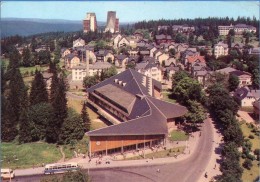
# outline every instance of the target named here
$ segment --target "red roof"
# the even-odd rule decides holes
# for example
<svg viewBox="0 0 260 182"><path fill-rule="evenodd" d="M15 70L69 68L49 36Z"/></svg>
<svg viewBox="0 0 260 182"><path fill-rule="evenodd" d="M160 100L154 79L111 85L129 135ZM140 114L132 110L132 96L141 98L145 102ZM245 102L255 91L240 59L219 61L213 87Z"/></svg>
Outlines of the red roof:
<svg viewBox="0 0 260 182"><path fill-rule="evenodd" d="M187 59L189 63L193 63L197 61L198 60L200 62L205 63L205 61L204 56L188 56Z"/></svg>

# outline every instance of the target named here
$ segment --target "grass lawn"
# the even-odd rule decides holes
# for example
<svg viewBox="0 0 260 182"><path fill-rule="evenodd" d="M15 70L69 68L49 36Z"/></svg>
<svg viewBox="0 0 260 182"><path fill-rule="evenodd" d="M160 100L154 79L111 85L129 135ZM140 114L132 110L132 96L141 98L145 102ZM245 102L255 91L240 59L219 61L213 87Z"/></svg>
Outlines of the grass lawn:
<svg viewBox="0 0 260 182"><path fill-rule="evenodd" d="M6 67L9 65L9 59L5 58L3 59L1 59L1 60Z"/></svg>
<svg viewBox="0 0 260 182"><path fill-rule="evenodd" d="M242 176L242 181L245 182L254 182L255 180L259 175L259 168L257 164L259 163L258 161L254 160L252 163L253 165L251 169L250 170L243 168L244 170ZM242 165L244 161L245 160L241 158L240 161L241 167Z"/></svg>
<svg viewBox="0 0 260 182"><path fill-rule="evenodd" d="M259 174L259 168L257 164L259 163L259 162L255 160L251 163L253 163L253 167L250 170L244 169L242 176L242 181L254 181ZM256 148L260 148L260 140L258 136L256 136L252 131L251 133L252 128L250 128L245 124L247 123L242 123L244 124L240 125L242 131L245 138L248 138L249 135L253 135L254 137L254 139L250 139L250 141L252 144L252 150L253 152ZM244 161L245 160L241 158L240 161L241 166Z"/></svg>
<svg viewBox="0 0 260 182"><path fill-rule="evenodd" d="M252 144L252 148L253 152L256 148L260 148L260 138L257 136L252 132L251 133L252 128L250 128L245 124L247 123L245 123L241 125L241 129L245 138L248 138ZM253 135L254 137L254 139L249 139L248 137L249 135Z"/></svg>
<svg viewBox="0 0 260 182"><path fill-rule="evenodd" d="M88 150L88 146L87 145L89 141L89 137L88 136L84 136L82 140L78 141L75 145L70 144L66 145L63 145L63 151L65 154L65 159L70 159L74 157L74 151L77 151L75 152L80 153L87 154Z"/></svg>
<svg viewBox="0 0 260 182"><path fill-rule="evenodd" d="M95 121L93 120L99 119L99 115L93 111L93 110L88 107L87 110L88 113L91 121L91 130L92 130L104 127L107 125L102 122ZM68 98L68 107L70 107L74 109L79 113L81 113L82 105L82 101L80 100L72 99Z"/></svg>
<svg viewBox="0 0 260 182"><path fill-rule="evenodd" d="M163 94L163 100L171 103L176 103L176 100L175 100L171 98L170 97L171 93L167 92L166 92L161 93Z"/></svg>
<svg viewBox="0 0 260 182"><path fill-rule="evenodd" d="M175 130L171 132L170 135L171 135L170 138L171 141L184 141L188 140L189 136L185 133L186 132L180 131Z"/></svg>
<svg viewBox="0 0 260 182"><path fill-rule="evenodd" d="M157 152L155 152L148 154L145 155L145 158L161 158L170 157L174 157L175 154L178 155L182 153L183 153L183 152L185 148L184 146L182 147L178 147L174 148L161 151ZM134 157L124 159L126 160L133 160L144 159L143 156L136 156Z"/></svg>
<svg viewBox="0 0 260 182"><path fill-rule="evenodd" d="M44 71L48 69L48 66L42 66L36 65L38 66L28 67L21 67L19 68L22 75L26 72L32 73L30 72L35 72L36 69L40 71Z"/></svg>
<svg viewBox="0 0 260 182"><path fill-rule="evenodd" d="M3 142L1 145L2 151L2 167L7 168L11 168L15 169L20 168L29 168L33 166L41 166L43 162L44 163L52 163L58 161L62 156L59 150L59 148L57 148L55 144L39 143L40 142L34 143L30 143L18 145L14 143L7 143ZM19 160L15 160L16 157ZM9 159L10 163L7 163Z"/></svg>

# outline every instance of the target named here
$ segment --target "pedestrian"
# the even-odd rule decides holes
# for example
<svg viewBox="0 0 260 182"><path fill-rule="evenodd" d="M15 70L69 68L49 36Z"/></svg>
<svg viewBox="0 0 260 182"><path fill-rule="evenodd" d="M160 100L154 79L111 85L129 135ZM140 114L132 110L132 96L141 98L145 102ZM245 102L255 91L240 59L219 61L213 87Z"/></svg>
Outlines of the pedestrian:
<svg viewBox="0 0 260 182"><path fill-rule="evenodd" d="M214 169L216 169L216 165L215 163Z"/></svg>
<svg viewBox="0 0 260 182"><path fill-rule="evenodd" d="M208 176L206 171L205 176L206 179Z"/></svg>
<svg viewBox="0 0 260 182"><path fill-rule="evenodd" d="M157 172L160 173L160 169L158 167Z"/></svg>
<svg viewBox="0 0 260 182"><path fill-rule="evenodd" d="M200 134L199 136L201 136L201 131Z"/></svg>

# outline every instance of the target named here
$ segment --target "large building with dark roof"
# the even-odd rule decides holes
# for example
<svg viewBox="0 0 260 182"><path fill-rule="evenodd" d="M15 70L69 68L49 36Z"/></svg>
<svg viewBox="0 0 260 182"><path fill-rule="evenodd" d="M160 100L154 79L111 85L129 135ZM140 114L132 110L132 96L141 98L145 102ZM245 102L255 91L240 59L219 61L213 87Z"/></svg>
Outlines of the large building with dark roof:
<svg viewBox="0 0 260 182"><path fill-rule="evenodd" d="M134 150L155 145L165 144L165 140L168 134L168 124L174 122L175 118L182 116L187 112L186 108L180 105L170 103L160 100L161 84L157 81L139 73L135 70L127 69L127 70L104 81L88 89L88 102L100 112L105 113L110 116L109 120L115 124L104 128L94 130L87 133L90 138L89 148L90 154L94 155L97 154L102 154L107 155L116 152L124 152L128 150ZM111 116L115 118L115 120L111 121Z"/></svg>

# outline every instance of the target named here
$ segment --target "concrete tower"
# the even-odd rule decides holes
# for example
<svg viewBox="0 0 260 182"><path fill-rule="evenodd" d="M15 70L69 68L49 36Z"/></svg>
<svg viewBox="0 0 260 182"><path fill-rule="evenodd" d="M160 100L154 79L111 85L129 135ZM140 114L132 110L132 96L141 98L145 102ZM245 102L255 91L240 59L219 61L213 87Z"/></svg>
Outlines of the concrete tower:
<svg viewBox="0 0 260 182"><path fill-rule="evenodd" d="M120 19L116 18L116 12L114 11L108 11L107 16L107 23L106 25L105 32L110 31L112 33L120 32L119 31L119 20Z"/></svg>
<svg viewBox="0 0 260 182"><path fill-rule="evenodd" d="M93 32L97 30L97 22L95 13L87 13L86 17L83 21L83 32L87 33L87 32L91 31Z"/></svg>

